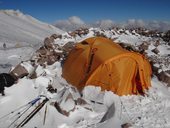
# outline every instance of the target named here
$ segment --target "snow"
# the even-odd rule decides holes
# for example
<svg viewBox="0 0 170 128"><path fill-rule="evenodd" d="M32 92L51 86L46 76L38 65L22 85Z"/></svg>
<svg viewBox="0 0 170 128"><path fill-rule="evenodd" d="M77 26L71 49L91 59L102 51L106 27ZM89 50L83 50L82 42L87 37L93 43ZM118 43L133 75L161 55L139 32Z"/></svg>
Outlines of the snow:
<svg viewBox="0 0 170 128"><path fill-rule="evenodd" d="M0 127L5 128L9 126L17 117L17 113L12 113L5 118L1 118L5 115L9 113L17 108L26 104L40 95L45 95L49 100L45 106L23 127L28 128L32 127L41 128L114 128L121 128L121 124L130 123L132 128L170 128L170 88L167 87L155 77L152 78L152 87L147 91L145 96L135 95L119 96L109 91L101 91L101 87L95 87L91 85L85 87L82 93L82 99L86 101L88 104L81 105L75 104L75 100L81 97L79 92L71 85L68 84L62 77L62 70L60 62L55 62L54 64L46 67L38 66L35 71L37 75L37 79L30 79L26 77L19 79L18 83L9 88L5 89L6 96L0 96ZM136 33L132 34L127 30L123 34L119 34L124 30L114 31L116 30L108 31L110 30L103 31L97 28L91 28L87 35L72 37L67 33L62 34L62 39L56 39L55 44L63 45L70 41L79 42L87 38L94 36L94 31L98 31L105 34L109 38L113 39L117 42L122 42L136 46L141 44L145 41L151 42L149 49L145 52L150 56L154 55L159 57L169 54L169 46L163 44L157 47L159 51L161 52L157 55L151 51L156 47L153 43L155 41L148 37L142 36ZM34 70L29 61L30 56L34 53L35 49L26 43L26 42L22 44L24 46L18 47L13 47L13 44L9 44L10 48L8 49L0 49L0 64L11 64L14 66L23 61L22 65L29 71L30 75ZM28 17L30 20L26 26L32 22L38 23L40 22L31 17L18 12L8 11L6 12L0 12L0 15L8 19L15 19L15 22L24 24ZM12 125L11 128L20 123L38 104L37 102L27 113ZM54 102L58 102L61 108L69 113L69 116L64 115L53 106ZM57 93L51 93L46 89L50 85L57 89ZM47 113L45 123L43 125L43 120L46 106L47 106ZM1 72L8 71L10 67L2 68ZM9 32L7 36L11 36L11 40L14 41ZM36 38L40 36L36 33L34 33ZM155 64L156 68L160 66L160 64ZM46 25L41 23L37 26ZM2 23L0 17L0 26ZM10 23L5 24L10 26ZM35 29L30 28L31 31ZM41 102L44 98L42 96ZM15 36L18 36L17 32Z"/></svg>
<svg viewBox="0 0 170 128"><path fill-rule="evenodd" d="M59 34L64 33L63 31L53 26L46 23L44 23L28 15L23 14L23 13L18 10L17 11L11 10L0 10L0 64L4 65L7 64L10 66L5 68L7 69L4 69L0 67L0 72L7 72L10 70L11 66L15 66L17 64L21 61L24 61L32 56L32 54L39 46L44 39L44 38L53 34ZM4 50L3 46L4 42L6 44L6 48ZM17 54L16 52L16 48L18 48ZM25 51L24 55L23 51Z"/></svg>
<svg viewBox="0 0 170 128"><path fill-rule="evenodd" d="M162 55L166 55L170 54L170 46L166 45L160 45L157 47L160 52L159 54ZM168 50L168 48L169 48L169 49Z"/></svg>
<svg viewBox="0 0 170 128"><path fill-rule="evenodd" d="M57 33L63 33L63 31L51 25L41 22L34 18L28 15L24 15L23 13L19 11L9 10L1 10L0 13L0 44L1 46L1 41L6 43L11 43L11 46L13 43L13 45L17 43L22 44L22 42L26 42L30 44L36 44L43 40L46 37L52 34ZM9 44L6 46L8 47Z"/></svg>
<svg viewBox="0 0 170 128"><path fill-rule="evenodd" d="M9 72L9 71L13 65L13 67L14 67L22 61L26 61L30 59L30 57L33 53L36 50L31 47L22 47L20 48L14 48L5 50L1 50L0 48L0 64L5 65L5 64L9 64L10 65L4 68L0 67L0 72Z"/></svg>
<svg viewBox="0 0 170 128"><path fill-rule="evenodd" d="M47 104L48 108L47 113L47 119L45 125L43 125L43 119L45 107L25 126L28 127L35 126L38 128L49 128L56 127L60 128L64 127L73 128L91 128L95 127L100 128L105 127L109 128L113 127L120 128L121 124L128 123L132 124L132 128L138 128L142 127L147 128L163 128L161 127L170 128L170 94L167 88L160 82L154 77L152 80L152 86L146 94L145 96L140 96L134 95L130 96L118 96L111 92L105 91L103 93L99 87L89 86L86 87L83 92L83 98L89 103L85 106L90 109L85 109L84 107L75 105L72 99L65 100L68 94L72 93L69 88L70 85L67 84L68 88L64 90L64 94L63 96L59 98L59 92L64 89L61 85L57 86L60 91L58 91L57 95L45 92L47 85L49 85L51 77L47 76L40 76L36 79L32 80L25 78L19 80L19 82L10 88L6 88L6 96L4 97L0 96L0 104L1 108L0 111L1 115L4 115L28 102L36 97L40 94L46 95L51 98L49 103ZM74 108L75 110L70 112L69 117L67 117L57 112L57 110L49 104L56 99L57 96L61 101L61 106L63 109L68 111ZM109 115L106 121L99 123L103 116L104 116L107 110ZM58 66L59 69L54 72L59 75L61 67L57 63L49 67L52 68ZM0 121L2 126L7 127L12 120L10 117L7 122L3 123ZM60 77L57 84L65 83L65 81ZM116 106L109 109L108 109L112 105ZM38 88L33 88L38 85ZM90 102L94 100L96 102Z"/></svg>
<svg viewBox="0 0 170 128"><path fill-rule="evenodd" d="M21 65L22 66L27 70L29 74L32 74L34 71L34 67L28 62L22 62Z"/></svg>

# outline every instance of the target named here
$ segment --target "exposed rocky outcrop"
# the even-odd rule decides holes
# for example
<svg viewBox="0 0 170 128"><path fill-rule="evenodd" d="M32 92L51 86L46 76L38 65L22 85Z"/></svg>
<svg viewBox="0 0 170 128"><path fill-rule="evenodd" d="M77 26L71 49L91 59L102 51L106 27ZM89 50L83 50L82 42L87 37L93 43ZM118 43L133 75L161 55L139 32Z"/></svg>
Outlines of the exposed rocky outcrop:
<svg viewBox="0 0 170 128"><path fill-rule="evenodd" d="M170 30L169 30L162 36L164 37L162 37L164 41L168 42L168 45L170 45Z"/></svg>

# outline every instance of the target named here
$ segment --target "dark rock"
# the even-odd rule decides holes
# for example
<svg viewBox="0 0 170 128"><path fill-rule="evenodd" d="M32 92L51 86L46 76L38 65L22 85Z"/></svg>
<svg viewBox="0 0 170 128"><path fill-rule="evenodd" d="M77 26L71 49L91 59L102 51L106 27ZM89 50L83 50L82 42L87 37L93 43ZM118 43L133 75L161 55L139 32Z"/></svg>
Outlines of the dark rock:
<svg viewBox="0 0 170 128"><path fill-rule="evenodd" d="M122 124L121 127L124 128L130 128L132 125L129 123L124 123L126 124Z"/></svg>
<svg viewBox="0 0 170 128"><path fill-rule="evenodd" d="M65 52L69 52L74 48L75 44L74 42L70 42L66 43L63 47L63 49Z"/></svg>
<svg viewBox="0 0 170 128"><path fill-rule="evenodd" d="M23 77L28 75L29 74L27 70L21 65L21 63L17 65L10 73L13 77L18 78L23 78Z"/></svg>
<svg viewBox="0 0 170 128"><path fill-rule="evenodd" d="M39 47L41 48L37 50L36 53L37 53L42 56L42 55L46 55L47 51L48 50L44 48L46 47Z"/></svg>
<svg viewBox="0 0 170 128"><path fill-rule="evenodd" d="M169 42L168 44L170 44L170 31L169 29L162 38L165 42Z"/></svg>
<svg viewBox="0 0 170 128"><path fill-rule="evenodd" d="M35 71L34 73L28 78L33 79L37 78L37 75Z"/></svg>
<svg viewBox="0 0 170 128"><path fill-rule="evenodd" d="M107 36L103 34L105 33L98 32L95 32L95 36L100 37L105 37Z"/></svg>
<svg viewBox="0 0 170 128"><path fill-rule="evenodd" d="M136 53L137 49L135 48L136 47L130 44L120 43L118 43L120 46L129 51L135 51Z"/></svg>
<svg viewBox="0 0 170 128"><path fill-rule="evenodd" d="M44 46L47 48L53 48L53 44L51 44L55 41L54 40L47 37L44 39Z"/></svg>
<svg viewBox="0 0 170 128"><path fill-rule="evenodd" d="M80 98L79 97L76 101L75 99L75 104L78 105L84 105L88 103L84 100L85 99Z"/></svg>
<svg viewBox="0 0 170 128"><path fill-rule="evenodd" d="M58 112L68 117L69 116L69 112L66 111L61 108L57 102L56 103L55 101L54 106L57 110Z"/></svg>
<svg viewBox="0 0 170 128"><path fill-rule="evenodd" d="M148 49L149 45L149 43L147 42L143 42L139 47L140 52L141 51L144 50L144 51Z"/></svg>
<svg viewBox="0 0 170 128"><path fill-rule="evenodd" d="M50 36L54 38L52 39L56 39L60 36L59 35L55 34L53 34Z"/></svg>
<svg viewBox="0 0 170 128"><path fill-rule="evenodd" d="M167 86L170 87L170 74L169 74L166 72L163 71L161 72L157 75L159 80L164 82L168 84Z"/></svg>
<svg viewBox="0 0 170 128"><path fill-rule="evenodd" d="M153 65L150 66L152 66L152 70L153 74L157 75L158 73L159 67L157 67Z"/></svg>
<svg viewBox="0 0 170 128"><path fill-rule="evenodd" d="M155 47L156 45L156 47L160 45L160 40L157 40L154 45Z"/></svg>
<svg viewBox="0 0 170 128"><path fill-rule="evenodd" d="M50 36L50 42L53 43L55 39L53 36Z"/></svg>
<svg viewBox="0 0 170 128"><path fill-rule="evenodd" d="M156 48L152 50L153 53L158 54L160 51Z"/></svg>

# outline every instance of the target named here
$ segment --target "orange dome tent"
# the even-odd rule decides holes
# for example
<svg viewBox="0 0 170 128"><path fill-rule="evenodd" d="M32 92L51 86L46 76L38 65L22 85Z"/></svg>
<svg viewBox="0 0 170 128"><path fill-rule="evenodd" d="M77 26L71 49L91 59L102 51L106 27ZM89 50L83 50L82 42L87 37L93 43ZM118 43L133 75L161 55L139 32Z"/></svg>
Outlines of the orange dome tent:
<svg viewBox="0 0 170 128"><path fill-rule="evenodd" d="M128 51L122 48L117 44L108 39L101 37L93 37L85 40L81 42L76 44L75 48L70 52L64 64L62 74L65 79L70 83L75 86L81 91L85 86L89 85L100 86L104 90L110 90L119 95L138 94L143 94L145 89L149 88L151 84L150 82L151 76L151 70L149 62L141 55L137 53Z"/></svg>

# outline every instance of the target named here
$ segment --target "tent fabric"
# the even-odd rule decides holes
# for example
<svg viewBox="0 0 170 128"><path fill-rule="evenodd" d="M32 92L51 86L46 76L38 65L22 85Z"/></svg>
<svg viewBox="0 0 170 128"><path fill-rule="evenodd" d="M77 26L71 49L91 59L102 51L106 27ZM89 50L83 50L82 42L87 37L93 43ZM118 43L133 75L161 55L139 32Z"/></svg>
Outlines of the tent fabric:
<svg viewBox="0 0 170 128"><path fill-rule="evenodd" d="M104 90L109 90L119 95L138 94L143 94L144 90L148 89L151 85L151 67L148 61L145 57L138 53L127 51L111 40L101 37L93 37L85 40L81 42L76 44L74 49L70 52L67 58L64 63L62 73L63 77L70 83L75 86L81 91L85 86L89 85L100 86Z"/></svg>

